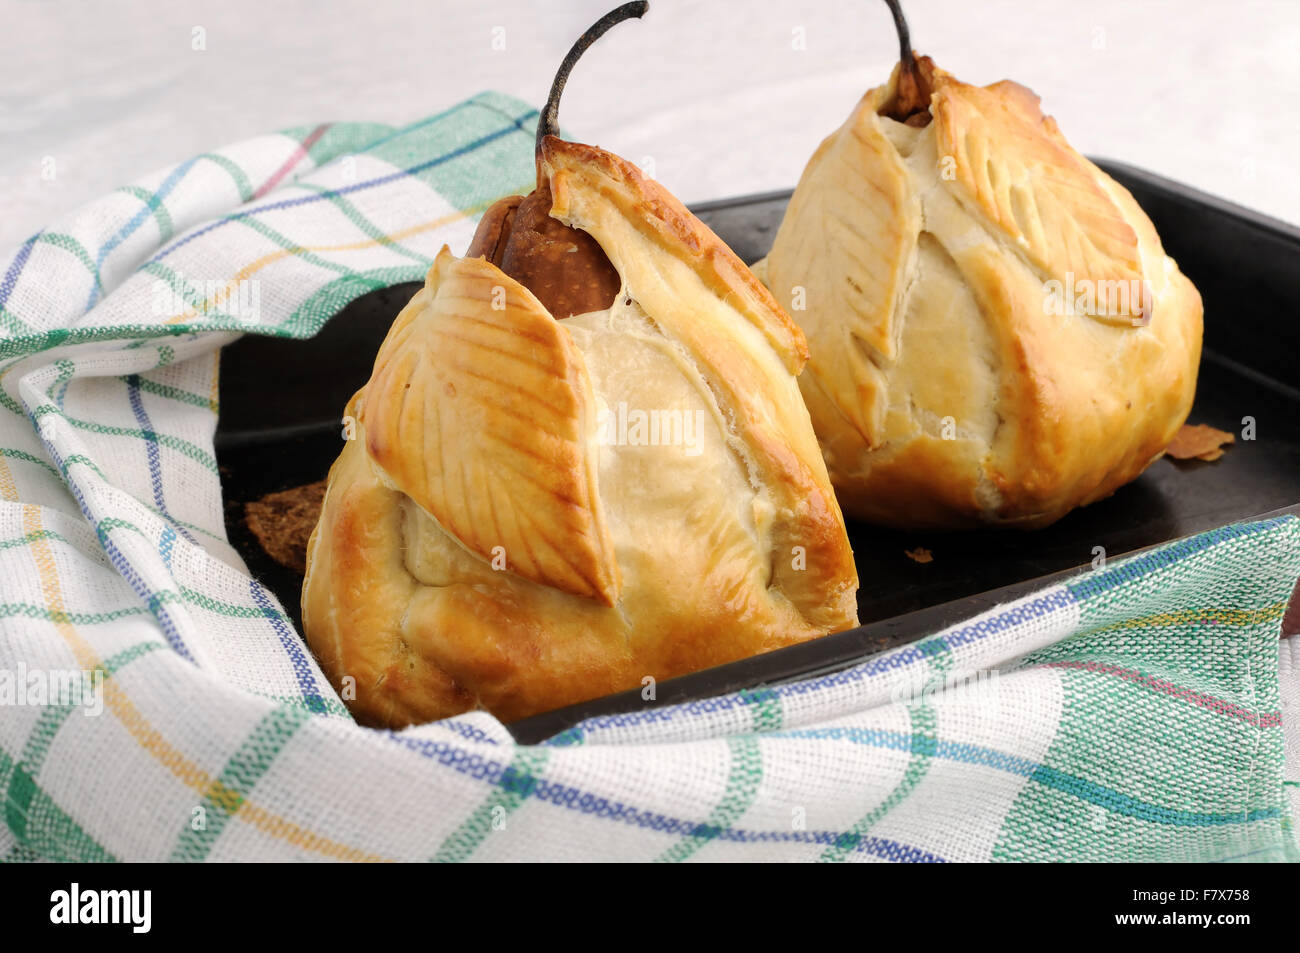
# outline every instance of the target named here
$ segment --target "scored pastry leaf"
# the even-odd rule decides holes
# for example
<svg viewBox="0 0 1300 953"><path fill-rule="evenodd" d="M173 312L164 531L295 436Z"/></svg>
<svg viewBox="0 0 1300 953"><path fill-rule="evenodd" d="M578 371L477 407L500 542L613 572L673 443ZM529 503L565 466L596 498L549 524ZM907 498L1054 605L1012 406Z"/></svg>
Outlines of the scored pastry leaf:
<svg viewBox="0 0 1300 953"><path fill-rule="evenodd" d="M797 318L804 309L822 316L821 320L802 322L812 350L819 358L809 370L869 443L873 443L882 425L884 390L871 384L880 376L872 364L891 365L898 357L899 322L898 301L916 243L919 220L906 167L882 129L876 110L880 103L879 90L865 97L847 123L821 145L804 172L767 261L767 280L780 302Z"/></svg>
<svg viewBox="0 0 1300 953"><path fill-rule="evenodd" d="M1120 209L1099 182L1096 171L1066 141L1051 118L1042 115L1039 98L1027 88L1006 80L982 88L963 83L936 69L932 103L939 155L952 158L952 174L944 179L964 203L1015 244L1044 277L1065 282L1069 275L1092 282L1140 282L1143 277L1137 236ZM1093 316L1106 320L1113 316L1100 309Z"/></svg>
<svg viewBox="0 0 1300 953"><path fill-rule="evenodd" d="M482 258L455 259L444 246L430 271L426 285L427 303L409 320L398 320L380 350L359 414L369 453L394 486L417 503L467 549L527 579L612 606L617 601L620 583L611 541L598 500L595 461L587 454L595 404L581 354L563 329L528 290Z"/></svg>

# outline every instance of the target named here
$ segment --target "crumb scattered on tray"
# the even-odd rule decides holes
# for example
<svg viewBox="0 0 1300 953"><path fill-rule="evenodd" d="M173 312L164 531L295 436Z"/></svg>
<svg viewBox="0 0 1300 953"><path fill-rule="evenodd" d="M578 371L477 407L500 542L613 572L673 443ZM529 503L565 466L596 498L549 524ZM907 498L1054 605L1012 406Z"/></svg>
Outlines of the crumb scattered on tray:
<svg viewBox="0 0 1300 953"><path fill-rule="evenodd" d="M1196 425L1185 425L1180 429L1167 449L1166 454L1174 459L1183 460L1195 459L1205 461L1213 461L1219 459L1225 452L1224 447L1235 442L1233 434L1202 424Z"/></svg>
<svg viewBox="0 0 1300 953"><path fill-rule="evenodd" d="M909 558L918 563L925 564L933 561L933 556L930 550L921 547L917 547L914 549L904 551Z"/></svg>
<svg viewBox="0 0 1300 953"><path fill-rule="evenodd" d="M308 540L318 521L326 489L326 480L267 495L245 505L244 519L246 524L268 555L278 563L299 573L306 573L306 551Z"/></svg>

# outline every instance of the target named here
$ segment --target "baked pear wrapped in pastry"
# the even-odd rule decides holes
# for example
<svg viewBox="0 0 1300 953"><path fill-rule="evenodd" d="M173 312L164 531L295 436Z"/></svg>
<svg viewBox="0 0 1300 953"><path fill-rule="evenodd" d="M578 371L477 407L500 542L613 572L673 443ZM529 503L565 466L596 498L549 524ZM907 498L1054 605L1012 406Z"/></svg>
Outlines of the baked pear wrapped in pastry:
<svg viewBox="0 0 1300 953"><path fill-rule="evenodd" d="M357 427L330 472L321 518L309 544L302 603L305 633L324 670L363 723L399 727L482 707L507 721L784 646L855 625L857 580L847 536L796 381L807 354L801 333L747 268L671 195L614 154L557 138L554 106L571 62L605 28L645 6L631 3L594 26L565 61L538 132L538 189L489 209L465 258L441 250L422 288L398 315L377 356L372 376L347 407Z"/></svg>
<svg viewBox="0 0 1300 953"><path fill-rule="evenodd" d="M800 383L844 512L872 522L903 528L958 528L992 524L1039 528L1075 508L1107 497L1158 458L1184 421L1192 405L1201 345L1202 309L1199 293L1165 253L1154 227L1126 190L1072 148L1031 91L1009 80L978 88L962 82L911 50L900 10L892 1L903 54L888 82L867 92L842 127L820 144L801 177L768 257L754 268L806 334L811 356Z"/></svg>

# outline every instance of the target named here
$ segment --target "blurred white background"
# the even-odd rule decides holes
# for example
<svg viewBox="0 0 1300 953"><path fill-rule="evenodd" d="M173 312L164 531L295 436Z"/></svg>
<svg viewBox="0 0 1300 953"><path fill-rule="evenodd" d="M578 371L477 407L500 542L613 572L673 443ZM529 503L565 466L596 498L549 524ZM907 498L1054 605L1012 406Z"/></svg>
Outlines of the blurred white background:
<svg viewBox="0 0 1300 953"><path fill-rule="evenodd" d="M314 0L206 0L83 2L72 0L0 0L0 253L76 206L155 168L257 133L326 120L412 121L489 87L540 104L556 66L569 44L614 1L459 0ZM1296 162L1300 149L1300 1L1280 0L904 0L917 49L960 78L981 84L1009 77L1035 89L1075 146L1085 153L1127 161L1294 223L1300 223ZM573 74L560 117L567 131L641 163L652 156L656 177L686 202L792 187L817 142L842 122L859 95L888 76L897 48L889 13L881 0L654 0L646 20L621 25L590 52ZM44 157L54 156L58 175L49 182L40 173ZM205 30L206 50L190 48L195 26Z"/></svg>

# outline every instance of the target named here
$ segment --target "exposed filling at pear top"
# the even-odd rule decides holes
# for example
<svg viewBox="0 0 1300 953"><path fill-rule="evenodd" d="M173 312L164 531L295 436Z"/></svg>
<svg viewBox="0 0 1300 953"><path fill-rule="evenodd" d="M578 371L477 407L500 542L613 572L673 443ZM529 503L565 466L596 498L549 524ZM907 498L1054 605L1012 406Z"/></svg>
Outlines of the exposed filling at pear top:
<svg viewBox="0 0 1300 953"><path fill-rule="evenodd" d="M610 308L621 289L621 278L596 241L585 232L565 225L549 215L553 203L549 183L544 182L526 197L512 196L495 203L484 215L467 252L467 257L484 257L529 290L556 319Z"/></svg>
<svg viewBox="0 0 1300 953"><path fill-rule="evenodd" d="M914 127L925 127L932 119L929 110L932 91L933 62L927 57L917 58L910 44L910 31L898 0L886 0L894 19L900 47L900 64L898 80L894 98L880 110L879 114Z"/></svg>
<svg viewBox="0 0 1300 953"><path fill-rule="evenodd" d="M901 61L896 89L894 97L879 110L879 114L913 127L924 127L933 119L929 110L932 92L933 61L928 57L915 57L910 55Z"/></svg>

